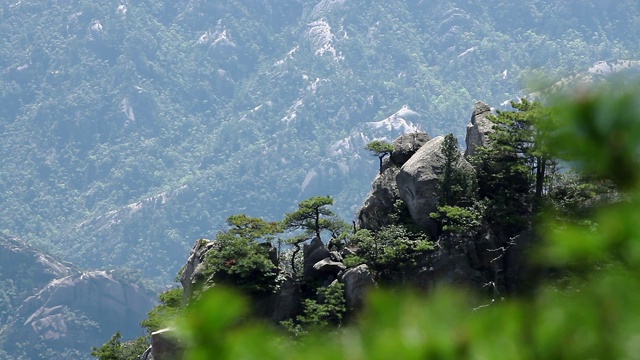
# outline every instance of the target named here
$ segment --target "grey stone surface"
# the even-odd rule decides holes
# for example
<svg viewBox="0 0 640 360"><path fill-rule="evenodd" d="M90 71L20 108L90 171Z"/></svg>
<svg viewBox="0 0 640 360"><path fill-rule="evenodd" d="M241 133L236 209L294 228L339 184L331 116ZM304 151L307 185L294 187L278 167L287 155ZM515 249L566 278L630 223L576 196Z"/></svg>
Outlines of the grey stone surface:
<svg viewBox="0 0 640 360"><path fill-rule="evenodd" d="M204 283L204 274L201 272L204 270L203 261L204 263L206 253L217 246L217 242L214 240L198 239L192 248L184 268L184 270L180 277L180 282L184 290L183 295L183 301L189 299L193 293L195 285Z"/></svg>
<svg viewBox="0 0 640 360"><path fill-rule="evenodd" d="M413 156L417 150L430 140L429 134L422 132L416 132L412 133L409 133L402 135L392 142L394 149L390 157L391 163L397 166L401 166Z"/></svg>
<svg viewBox="0 0 640 360"><path fill-rule="evenodd" d="M69 323L74 317L69 314L86 318L100 324L100 331L112 334L116 331L122 331L124 336L131 336L128 330L137 328L148 312L154 305L153 296L134 285L115 280L107 271L94 271L80 273L63 278L53 280L39 292L25 300L18 309L16 318L20 319L21 325L15 324L16 336L27 338L38 338L55 341L60 344L74 344L77 340L96 334L79 333L75 323Z"/></svg>
<svg viewBox="0 0 640 360"><path fill-rule="evenodd" d="M344 285L345 296L346 304L348 309L361 309L366 297L368 290L375 286L375 282L371 273L367 265L363 264L345 271L340 278L340 280Z"/></svg>
<svg viewBox="0 0 640 360"><path fill-rule="evenodd" d="M389 217L395 210L395 203L399 198L398 189L396 183L396 176L400 170L396 167L388 167L382 174L378 174L374 180L371 191L365 200L363 206L359 209L358 214L357 227L361 229L378 230L391 222Z"/></svg>
<svg viewBox="0 0 640 360"><path fill-rule="evenodd" d="M443 135L432 139L418 150L402 167L396 178L399 196L407 206L413 220L417 224L426 231L433 239L437 234L437 224L428 214L435 212L438 202L438 192L439 180L445 160L441 150L444 139ZM462 156L458 164L458 169L473 172L473 168Z"/></svg>
<svg viewBox="0 0 640 360"><path fill-rule="evenodd" d="M325 274L313 268L317 262L330 257L330 252L319 237L314 237L309 245L305 244L303 248L303 278L306 280L310 280L319 278L324 280Z"/></svg>
<svg viewBox="0 0 640 360"><path fill-rule="evenodd" d="M493 124L487 117L491 115L491 108L486 104L478 100L474 106L474 109L471 117L470 124L467 125L467 131L465 140L466 146L465 157L474 155L478 147L487 145L489 141L489 135L493 130Z"/></svg>
<svg viewBox="0 0 640 360"><path fill-rule="evenodd" d="M317 271L322 273L326 273L336 275L341 271L346 269L346 266L341 262L336 261L332 261L329 257L325 259L321 260L314 264L313 269Z"/></svg>

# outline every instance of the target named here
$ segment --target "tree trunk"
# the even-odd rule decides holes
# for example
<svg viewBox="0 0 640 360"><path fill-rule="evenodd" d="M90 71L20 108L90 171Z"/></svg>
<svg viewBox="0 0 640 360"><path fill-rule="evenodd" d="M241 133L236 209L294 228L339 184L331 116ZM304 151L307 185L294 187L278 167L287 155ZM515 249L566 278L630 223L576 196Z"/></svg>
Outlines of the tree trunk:
<svg viewBox="0 0 640 360"><path fill-rule="evenodd" d="M535 196L538 200L542 197L544 182L546 167L546 158L543 156L539 156L535 158L537 163L536 170L536 178Z"/></svg>

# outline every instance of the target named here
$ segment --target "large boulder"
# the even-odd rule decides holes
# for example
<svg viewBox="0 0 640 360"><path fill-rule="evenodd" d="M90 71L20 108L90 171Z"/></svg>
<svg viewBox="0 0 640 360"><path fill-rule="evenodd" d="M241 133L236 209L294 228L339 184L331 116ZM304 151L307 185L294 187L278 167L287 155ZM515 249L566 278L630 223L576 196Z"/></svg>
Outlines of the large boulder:
<svg viewBox="0 0 640 360"><path fill-rule="evenodd" d="M474 109L471 118L470 124L467 125L467 130L465 142L466 146L465 157L467 157L475 154L477 148L488 144L489 140L489 134L493 132L493 127L494 123L487 118L492 114L491 109L488 105L478 100L474 106Z"/></svg>
<svg viewBox="0 0 640 360"><path fill-rule="evenodd" d="M344 289L347 308L352 310L355 309L361 309L364 303L368 290L376 285L371 273L367 265L363 264L356 267L349 269L342 274L340 280L344 285Z"/></svg>
<svg viewBox="0 0 640 360"><path fill-rule="evenodd" d="M413 221L435 239L437 235L437 223L430 217L430 213L435 212L439 201L438 194L438 189L441 175L443 170L445 159L442 153L443 135L432 139L418 150L402 167L396 177L397 188L399 192L399 196L406 204ZM473 167L461 156L457 166L458 170L473 172Z"/></svg>
<svg viewBox="0 0 640 360"><path fill-rule="evenodd" d="M147 360L170 360L183 358L184 350L184 346L178 339L173 328L165 328L152 333L151 338L151 351L144 354L140 359Z"/></svg>
<svg viewBox="0 0 640 360"><path fill-rule="evenodd" d="M397 166L401 166L414 155L416 151L430 140L430 136L425 132L415 132L402 135L392 142L394 149L390 156L390 163Z"/></svg>
<svg viewBox="0 0 640 360"><path fill-rule="evenodd" d="M382 174L378 174L374 180L371 191L365 201L363 206L358 212L357 227L361 229L378 230L390 223L390 216L395 210L395 202L400 199L398 189L396 183L396 177L399 171L399 167L388 167Z"/></svg>

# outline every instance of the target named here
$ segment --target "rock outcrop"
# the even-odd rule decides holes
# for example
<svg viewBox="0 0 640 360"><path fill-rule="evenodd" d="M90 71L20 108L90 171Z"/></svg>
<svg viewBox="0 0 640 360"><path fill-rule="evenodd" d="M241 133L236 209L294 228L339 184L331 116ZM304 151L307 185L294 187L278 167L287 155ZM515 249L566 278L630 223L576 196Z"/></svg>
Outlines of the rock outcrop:
<svg viewBox="0 0 640 360"><path fill-rule="evenodd" d="M441 150L444 139L442 135L432 139L423 146L404 164L396 177L396 181L400 197L407 206L413 221L435 239L437 232L437 225L433 219L428 214L435 212L439 200L438 196L439 178L442 172L445 159ZM458 163L458 170L473 172L473 168L462 156Z"/></svg>
<svg viewBox="0 0 640 360"><path fill-rule="evenodd" d="M408 161L422 146L428 142L430 138L428 134L423 132L415 132L402 135L393 141L394 150L389 158L385 158L382 173L377 175L373 182L372 189L358 213L357 227L363 229L378 230L390 223L390 215L396 211L395 204L400 198L396 182L396 177L400 170L400 167Z"/></svg>
<svg viewBox="0 0 640 360"><path fill-rule="evenodd" d="M3 289L11 293L15 293L19 298L21 294L29 294L23 298L13 300L20 301L41 288L54 279L69 276L73 271L71 265L60 262L36 249L19 239L0 234L0 278L5 279L11 279L15 288L10 291Z"/></svg>
<svg viewBox="0 0 640 360"><path fill-rule="evenodd" d="M524 254L534 237L526 232L514 238L506 238L486 228L483 233L470 238L460 238L454 235L439 240L434 251L419 260L412 270L404 273L398 283L412 284L427 289L444 284L466 287L495 297L505 293L520 293L527 290L525 284L531 280L526 276L527 266ZM421 145L418 150L393 158L402 163L400 170L395 167L392 161L387 161L384 172L376 176L372 189L358 215L358 227L377 230L391 222L389 215L396 211L395 204L398 199L403 201L414 223L424 230L435 240L438 234L437 223L428 215L436 210L439 193L438 188L444 165L444 157L441 150L445 138L441 136L428 140L423 137L417 137L416 143ZM473 155L478 147L488 145L493 124L488 118L491 114L491 107L481 102L477 102L474 107L471 122L467 127L467 150L465 155ZM350 304L354 301L347 284L355 269L350 269L341 274ZM458 170L474 172L474 167L462 156L458 163ZM408 147L401 144L410 139L410 134L401 137L394 142L398 151Z"/></svg>
<svg viewBox="0 0 640 360"><path fill-rule="evenodd" d="M169 328L166 328L152 333L151 340L151 350L144 360L170 360L183 358L184 350L184 346L177 340L173 329Z"/></svg>
<svg viewBox="0 0 640 360"><path fill-rule="evenodd" d="M390 216L395 210L395 204L399 197L399 193L396 184L396 176L399 171L399 167L388 167L382 173L377 175L373 182L372 189L365 201L363 206L358 212L357 227L361 229L378 230L390 223Z"/></svg>
<svg viewBox="0 0 640 360"><path fill-rule="evenodd" d="M314 237L309 244L305 244L303 247L303 277L305 281L311 281L317 279L322 279L326 277L326 273L324 273L315 268L316 263L320 262L330 257L330 252L319 237Z"/></svg>
<svg viewBox="0 0 640 360"><path fill-rule="evenodd" d="M103 271L93 271L73 274L60 279L55 279L34 295L27 298L18 308L12 321L1 330L5 341L5 351L12 353L14 344L20 343L41 344L50 349L87 349L105 342L117 331L121 332L123 338L128 339L142 335L139 325L154 305L154 296L137 286L115 279L110 273Z"/></svg>
<svg viewBox="0 0 640 360"><path fill-rule="evenodd" d="M362 308L368 291L375 286L375 282L371 273L367 265L363 264L356 267L346 270L339 279L344 285L345 298L347 309L353 310Z"/></svg>
<svg viewBox="0 0 640 360"><path fill-rule="evenodd" d="M487 117L491 115L491 108L486 104L478 100L474 106L474 109L471 118L470 124L467 125L467 130L465 142L466 146L465 157L474 155L477 148L481 146L487 146L489 139L488 135L492 132L493 126L494 125Z"/></svg>
<svg viewBox="0 0 640 360"><path fill-rule="evenodd" d="M217 246L217 242L215 241L203 239L198 239L192 248L187 261L180 277L180 282L184 290L183 293L183 298L185 301L193 295L194 287L205 282L205 276L203 272L204 268L203 264L204 262L206 253Z"/></svg>
<svg viewBox="0 0 640 360"><path fill-rule="evenodd" d="M397 166L401 166L405 163L425 144L430 140L429 134L422 132L415 132L402 135L393 141L392 146L393 144L394 149L390 157L391 163Z"/></svg>
<svg viewBox="0 0 640 360"><path fill-rule="evenodd" d="M0 279L5 279L2 289L8 301L0 303L0 314L8 314L0 316L0 323L4 324L0 332L0 348L12 357L16 350L28 357L34 356L45 349L53 352L64 349L83 352L108 340L116 331L120 331L126 340L141 335L139 323L153 306L155 296L134 285L118 280L106 271L81 272L71 264L61 262L16 238L0 235ZM23 344L39 344L38 348L26 348Z"/></svg>

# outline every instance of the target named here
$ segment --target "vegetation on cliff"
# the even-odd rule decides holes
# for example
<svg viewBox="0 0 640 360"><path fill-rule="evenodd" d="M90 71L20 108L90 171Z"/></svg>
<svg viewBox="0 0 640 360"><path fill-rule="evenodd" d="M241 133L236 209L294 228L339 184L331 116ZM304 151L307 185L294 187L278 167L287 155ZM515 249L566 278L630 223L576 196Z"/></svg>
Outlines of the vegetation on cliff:
<svg viewBox="0 0 640 360"><path fill-rule="evenodd" d="M459 221L454 229L443 227L434 247L453 246L446 243L462 232L466 236L479 231L478 226L513 235L536 223L538 240L530 252L537 270L547 275L530 285L536 289L523 297L488 297L466 292L459 288L432 288L428 295L406 292L373 291L357 321L343 324L343 313L348 310L340 301L341 283L322 284L316 289L320 302L309 297L304 303L304 313L285 323L296 336L312 330L314 335L292 342L274 333L268 325L245 316L251 306L223 288L215 288L202 294L202 298L188 305L178 323L188 359L207 359L214 355L229 358L241 356L268 358L385 358L391 354L405 358L460 358L479 357L513 359L603 357L634 358L635 351L629 346L639 331L635 307L640 298L640 279L637 275L639 230L634 221L639 217L640 176L634 170L639 164L635 154L640 144L640 131L637 125L640 114L636 93L618 93L590 92L576 99L558 100L550 107L524 101L516 106L516 112L500 112L494 119L498 127L485 147L479 151L476 167L489 166L492 160L500 161L500 176L491 178L479 187L504 189L514 196L510 199L502 199L492 192L481 192L471 202L466 198L440 207L440 217L455 211L471 211L483 203L482 221L468 226ZM407 254L433 251L428 242L413 248L404 245L417 235L410 235L406 227L397 223L378 231L361 230L344 238L342 245L369 256L358 258L376 268L377 280L384 282L385 277L401 279L388 270L401 271L416 265ZM502 178L519 180L510 189ZM479 182L489 174L478 171L476 175ZM562 171L546 171L561 164L566 168ZM540 172L544 173L542 191L539 191ZM339 330L327 331L330 324L341 326ZM236 305L220 310L221 305L230 302ZM388 263L384 256L395 256Z"/></svg>

